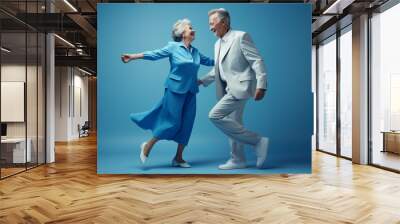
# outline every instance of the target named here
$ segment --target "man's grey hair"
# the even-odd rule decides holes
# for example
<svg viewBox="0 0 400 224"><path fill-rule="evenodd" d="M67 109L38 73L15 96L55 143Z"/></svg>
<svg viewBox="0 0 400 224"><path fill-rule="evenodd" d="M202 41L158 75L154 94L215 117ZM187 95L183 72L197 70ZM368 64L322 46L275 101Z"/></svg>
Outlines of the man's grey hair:
<svg viewBox="0 0 400 224"><path fill-rule="evenodd" d="M208 12L208 16L210 17L211 15L216 14L220 21L223 20L224 20L228 27L229 29L230 27L230 15L228 11L226 9L222 8L217 8L219 9L213 9Z"/></svg>
<svg viewBox="0 0 400 224"><path fill-rule="evenodd" d="M184 30L186 25L190 25L191 27L191 21L189 19L185 18L184 19L178 20L173 26L172 33L172 37L174 41L178 42L182 41Z"/></svg>

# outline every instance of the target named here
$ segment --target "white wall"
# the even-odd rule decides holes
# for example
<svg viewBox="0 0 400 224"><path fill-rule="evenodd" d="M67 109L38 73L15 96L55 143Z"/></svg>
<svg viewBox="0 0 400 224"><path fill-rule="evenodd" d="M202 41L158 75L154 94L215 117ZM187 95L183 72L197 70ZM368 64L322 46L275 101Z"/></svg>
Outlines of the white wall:
<svg viewBox="0 0 400 224"><path fill-rule="evenodd" d="M72 138L77 138L79 137L78 128L78 124L82 126L85 122L86 121L88 121L88 77L86 76L82 76L83 73L81 73L77 70L75 68L74 73L74 83L73 81L74 90L72 98L74 99L74 102L71 102L71 105L73 105L73 108L71 109L72 113L71 128L72 126L71 132ZM78 71L79 73L76 72Z"/></svg>
<svg viewBox="0 0 400 224"><path fill-rule="evenodd" d="M68 67L56 67L55 70L55 141L66 141L69 139L68 132L69 127L68 123L69 111L69 102L68 104L69 96L68 97L69 90L70 78L69 71Z"/></svg>
<svg viewBox="0 0 400 224"><path fill-rule="evenodd" d="M25 74L26 76L25 68L26 70L25 65L11 64L7 65L2 65L1 68L1 80L4 81L18 81L25 82ZM10 122L12 123L7 123L7 137L25 137L25 126L26 126L24 122ZM1 108L1 110L5 109L7 108Z"/></svg>
<svg viewBox="0 0 400 224"><path fill-rule="evenodd" d="M36 86L36 80L32 77L35 76L36 78L36 66L29 66L25 67L25 65L13 64L6 64L1 66L1 81L5 82L10 81L26 82L25 78L26 73L28 77L28 81L30 86ZM36 111L37 104L36 93L36 87L32 88L27 88L27 106L30 108L27 108L28 130L28 137L30 137L29 134L35 132L36 134L36 122L37 118ZM7 137L25 137L25 122L7 122ZM2 110L6 110L8 108L1 108ZM27 73L26 72L27 68Z"/></svg>
<svg viewBox="0 0 400 224"><path fill-rule="evenodd" d="M88 119L88 77L75 68L69 67L56 67L55 102L55 118L56 122L55 141L67 141L79 138L78 128L78 124L83 125ZM81 105L81 111L78 109Z"/></svg>

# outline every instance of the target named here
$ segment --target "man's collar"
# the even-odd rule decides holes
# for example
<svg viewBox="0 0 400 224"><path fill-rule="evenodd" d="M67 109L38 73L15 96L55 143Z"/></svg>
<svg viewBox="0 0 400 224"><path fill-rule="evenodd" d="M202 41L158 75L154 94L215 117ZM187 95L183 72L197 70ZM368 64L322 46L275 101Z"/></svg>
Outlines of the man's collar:
<svg viewBox="0 0 400 224"><path fill-rule="evenodd" d="M227 33L226 32L222 38L221 38L223 42L224 40L224 42L228 40L230 35L231 35L232 31L231 33L231 29L229 29Z"/></svg>

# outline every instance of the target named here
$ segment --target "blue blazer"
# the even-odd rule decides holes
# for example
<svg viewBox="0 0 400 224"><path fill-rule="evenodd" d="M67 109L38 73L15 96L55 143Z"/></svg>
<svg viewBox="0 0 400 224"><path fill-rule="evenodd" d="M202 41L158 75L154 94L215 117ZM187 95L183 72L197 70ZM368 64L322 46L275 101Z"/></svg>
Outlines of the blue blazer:
<svg viewBox="0 0 400 224"><path fill-rule="evenodd" d="M169 42L165 47L151 51L143 52L144 58L142 59L149 60L156 60L164 58L169 56L170 66L170 70L167 78L165 82L165 87L174 92L182 94L188 92L197 93L199 90L197 83L197 75L200 64L208 66L214 66L214 60L207 57L201 54L198 49L192 46L188 50L185 46L183 42Z"/></svg>

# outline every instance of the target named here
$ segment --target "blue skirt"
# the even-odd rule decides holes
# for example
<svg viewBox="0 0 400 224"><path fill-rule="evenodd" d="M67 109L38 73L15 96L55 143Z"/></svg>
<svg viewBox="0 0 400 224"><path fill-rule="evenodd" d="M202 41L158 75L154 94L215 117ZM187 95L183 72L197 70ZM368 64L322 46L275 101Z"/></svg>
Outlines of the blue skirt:
<svg viewBox="0 0 400 224"><path fill-rule="evenodd" d="M180 144L187 145L190 138L196 114L196 94L189 92L182 94L173 92L166 88L164 95L160 102L151 110L139 113L130 113L130 119L143 129L152 131L154 137L161 140L172 140Z"/></svg>

